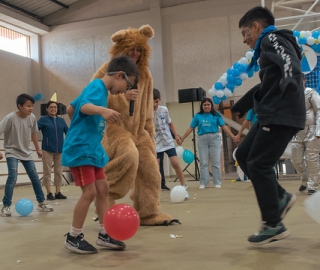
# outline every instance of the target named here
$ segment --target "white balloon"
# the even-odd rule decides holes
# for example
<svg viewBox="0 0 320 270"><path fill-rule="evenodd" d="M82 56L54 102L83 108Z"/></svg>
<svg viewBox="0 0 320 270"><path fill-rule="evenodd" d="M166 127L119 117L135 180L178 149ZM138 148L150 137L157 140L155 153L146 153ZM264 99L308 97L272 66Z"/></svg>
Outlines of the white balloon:
<svg viewBox="0 0 320 270"><path fill-rule="evenodd" d="M222 90L218 90L216 91L216 95L218 98L222 98L224 96L224 92Z"/></svg>
<svg viewBox="0 0 320 270"><path fill-rule="evenodd" d="M242 57L238 62L238 63L243 64L248 64L248 59L246 57Z"/></svg>
<svg viewBox="0 0 320 270"><path fill-rule="evenodd" d="M182 157L184 150L182 146L177 146L176 149L177 155L180 159Z"/></svg>
<svg viewBox="0 0 320 270"><path fill-rule="evenodd" d="M221 76L218 81L220 82L224 85L226 85L228 82L225 76Z"/></svg>
<svg viewBox="0 0 320 270"><path fill-rule="evenodd" d="M305 207L305 210L311 218L313 218L316 222L320 223L320 192L318 191L306 199L304 203Z"/></svg>
<svg viewBox="0 0 320 270"><path fill-rule="evenodd" d="M308 37L307 40L307 44L309 45L313 45L315 43L315 39L312 37Z"/></svg>
<svg viewBox="0 0 320 270"><path fill-rule="evenodd" d="M244 81L244 80L248 79L248 74L246 73L241 73L239 77Z"/></svg>
<svg viewBox="0 0 320 270"><path fill-rule="evenodd" d="M229 75L227 73L222 73L224 74L221 76L226 77ZM320 36L319 37L320 39Z"/></svg>
<svg viewBox="0 0 320 270"><path fill-rule="evenodd" d="M209 89L208 91L208 95L211 97L213 97L214 96L216 91L213 89Z"/></svg>
<svg viewBox="0 0 320 270"><path fill-rule="evenodd" d="M229 97L233 95L232 91L230 89L226 88L224 90L224 95L227 97Z"/></svg>
<svg viewBox="0 0 320 270"><path fill-rule="evenodd" d="M251 60L254 53L252 51L248 51L246 54L246 56L245 56L247 60Z"/></svg>
<svg viewBox="0 0 320 270"><path fill-rule="evenodd" d="M305 31L304 37L308 39L308 38L312 36L312 32L310 31Z"/></svg>
<svg viewBox="0 0 320 270"><path fill-rule="evenodd" d="M300 37L305 37L305 35L306 31L300 31Z"/></svg>
<svg viewBox="0 0 320 270"><path fill-rule="evenodd" d="M181 202L185 200L187 193L186 188L183 186L176 186L171 190L170 194L170 198L173 203Z"/></svg>

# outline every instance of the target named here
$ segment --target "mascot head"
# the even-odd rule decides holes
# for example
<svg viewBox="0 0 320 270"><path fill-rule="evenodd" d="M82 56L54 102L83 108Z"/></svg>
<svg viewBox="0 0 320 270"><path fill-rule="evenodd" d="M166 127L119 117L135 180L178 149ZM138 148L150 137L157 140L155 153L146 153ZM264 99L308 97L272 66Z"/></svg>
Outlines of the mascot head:
<svg viewBox="0 0 320 270"><path fill-rule="evenodd" d="M131 28L121 30L112 35L111 40L114 44L110 49L110 53L113 57L117 55L122 54L128 55L132 48L137 47L140 49L141 53L139 60L136 63L140 71L140 75L143 75L143 71L148 69L149 64L149 60L151 49L148 44L148 40L154 36L154 31L151 26L147 25L142 25L139 29Z"/></svg>

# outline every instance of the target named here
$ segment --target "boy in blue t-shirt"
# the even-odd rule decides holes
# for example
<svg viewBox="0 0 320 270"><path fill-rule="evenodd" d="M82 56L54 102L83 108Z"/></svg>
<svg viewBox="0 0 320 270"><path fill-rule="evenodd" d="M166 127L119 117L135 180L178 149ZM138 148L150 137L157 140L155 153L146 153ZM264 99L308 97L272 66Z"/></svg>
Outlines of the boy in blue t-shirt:
<svg viewBox="0 0 320 270"><path fill-rule="evenodd" d="M98 250L84 239L83 226L86 217L91 203L96 197L96 206L100 222L104 220L104 216L108 209L108 200L109 190L103 169L108 162L109 159L101 143L106 125L106 121L114 123L119 119L120 113L107 108L108 92L115 94L123 93L132 88L139 80L139 71L132 59L126 56L120 56L112 59L109 64L106 74L102 79L96 79L89 83L88 85L76 99L71 102L67 109L71 122L64 144L62 158L62 164L69 167L75 181L75 185L80 186L82 193L74 209L72 225L64 243L65 247L73 252L82 254L87 253L96 253ZM103 223L101 223L96 244L105 248L112 249L124 249L126 246L123 242L112 239L106 232Z"/></svg>

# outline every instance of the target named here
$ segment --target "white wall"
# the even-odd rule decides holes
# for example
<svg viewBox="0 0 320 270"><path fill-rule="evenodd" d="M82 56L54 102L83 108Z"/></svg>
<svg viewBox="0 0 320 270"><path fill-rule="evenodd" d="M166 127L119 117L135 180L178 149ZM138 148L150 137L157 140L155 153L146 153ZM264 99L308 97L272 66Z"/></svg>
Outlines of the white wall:
<svg viewBox="0 0 320 270"><path fill-rule="evenodd" d="M188 126L191 119L190 104L178 104L178 89L201 87L208 90L229 67L243 56L248 49L243 43L238 27L238 19L250 8L261 3L256 0L226 0L224 1L202 1L195 3L172 7L162 8L154 1L149 10L129 14L71 23L53 27L50 33L41 36L39 41L40 55L33 60L18 57L0 51L0 94L1 100L5 100L4 105L0 106L0 113L2 117L14 109L14 101L16 96L22 92L34 94L40 91L48 100L56 90L58 94L58 101L66 105L86 86L94 72L98 69L100 65L109 59L108 49L111 45L110 36L118 30L129 27L139 27L144 24L149 24L155 29L155 36L150 42L153 52L150 61L150 69L154 78L154 86L161 91L163 104L168 104L172 117L178 125L178 130L181 135ZM240 96L258 82L256 77L236 89L235 95ZM35 114L39 116L40 107L36 103ZM189 140L186 145L190 144Z"/></svg>

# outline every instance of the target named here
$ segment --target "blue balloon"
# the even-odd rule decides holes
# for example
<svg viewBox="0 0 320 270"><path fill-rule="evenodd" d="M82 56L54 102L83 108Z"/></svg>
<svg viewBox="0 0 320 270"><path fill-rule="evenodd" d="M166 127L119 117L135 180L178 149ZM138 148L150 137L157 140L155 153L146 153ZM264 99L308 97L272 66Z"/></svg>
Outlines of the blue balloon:
<svg viewBox="0 0 320 270"><path fill-rule="evenodd" d="M232 91L233 90L235 89L235 84L229 83L227 85L226 83L226 88L227 88ZM236 79L235 78L235 80L236 80Z"/></svg>
<svg viewBox="0 0 320 270"><path fill-rule="evenodd" d="M224 95L221 99L222 100L226 100L228 98Z"/></svg>
<svg viewBox="0 0 320 270"><path fill-rule="evenodd" d="M33 95L34 100L36 101L40 100L44 100L45 99L43 95L41 93L37 93L34 97Z"/></svg>
<svg viewBox="0 0 320 270"><path fill-rule="evenodd" d="M313 32L312 35L313 38L318 39L319 35L320 35L320 31L317 30Z"/></svg>
<svg viewBox="0 0 320 270"><path fill-rule="evenodd" d="M219 97L215 96L213 98L213 103L217 105L220 104L221 100Z"/></svg>
<svg viewBox="0 0 320 270"><path fill-rule="evenodd" d="M254 73L254 70L251 70L247 71L247 73L249 78L253 77Z"/></svg>
<svg viewBox="0 0 320 270"><path fill-rule="evenodd" d="M183 158L184 162L188 163L189 164L193 162L194 160L194 154L189 150L185 149L183 153Z"/></svg>
<svg viewBox="0 0 320 270"><path fill-rule="evenodd" d="M233 74L231 74L235 77L238 77L240 74L240 70L238 69L233 69Z"/></svg>
<svg viewBox="0 0 320 270"><path fill-rule="evenodd" d="M223 83L217 82L216 82L214 86L216 90L221 90L225 87L221 84Z"/></svg>
<svg viewBox="0 0 320 270"><path fill-rule="evenodd" d="M17 202L15 206L16 212L22 216L26 216L30 214L33 210L34 207L32 201L26 198L23 198Z"/></svg>
<svg viewBox="0 0 320 270"><path fill-rule="evenodd" d="M307 44L307 39L304 37L302 37L298 39L298 43L301 45L303 45Z"/></svg>
<svg viewBox="0 0 320 270"><path fill-rule="evenodd" d="M228 83L234 83L234 76L230 75L228 75L226 79L227 79Z"/></svg>
<svg viewBox="0 0 320 270"><path fill-rule="evenodd" d="M233 69L231 68L230 67L227 71L227 75L232 75L233 73Z"/></svg>
<svg viewBox="0 0 320 270"><path fill-rule="evenodd" d="M242 79L240 78L235 78L234 84L237 86L241 86L242 84Z"/></svg>
<svg viewBox="0 0 320 270"><path fill-rule="evenodd" d="M235 62L233 66L233 69L240 69L241 64L237 62Z"/></svg>
<svg viewBox="0 0 320 270"><path fill-rule="evenodd" d="M239 68L239 71L242 73L246 72L248 66L249 65L241 64Z"/></svg>
<svg viewBox="0 0 320 270"><path fill-rule="evenodd" d="M300 37L300 32L296 30L294 32L293 30L293 35L298 38Z"/></svg>

